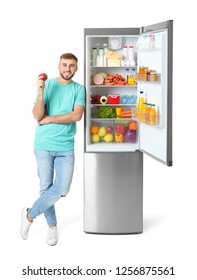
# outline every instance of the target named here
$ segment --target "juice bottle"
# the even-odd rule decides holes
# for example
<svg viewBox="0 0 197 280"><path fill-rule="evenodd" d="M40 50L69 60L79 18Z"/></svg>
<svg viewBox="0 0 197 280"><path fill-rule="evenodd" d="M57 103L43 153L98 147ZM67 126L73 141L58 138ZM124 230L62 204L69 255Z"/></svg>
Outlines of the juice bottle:
<svg viewBox="0 0 197 280"><path fill-rule="evenodd" d="M152 104L148 103L146 109L145 117L145 121L148 125L150 121L150 115L151 105Z"/></svg>
<svg viewBox="0 0 197 280"><path fill-rule="evenodd" d="M137 113L137 117L139 121L142 121L142 112L144 105L144 100L143 91L140 91L140 94L138 100Z"/></svg>
<svg viewBox="0 0 197 280"><path fill-rule="evenodd" d="M153 125L157 124L156 123L156 119L157 119L156 113L155 104L152 104L149 115L149 123Z"/></svg>
<svg viewBox="0 0 197 280"><path fill-rule="evenodd" d="M142 122L146 122L146 112L147 106L147 102L145 102L143 103L142 116Z"/></svg>
<svg viewBox="0 0 197 280"><path fill-rule="evenodd" d="M157 124L160 124L160 109L158 105L157 108L157 114L156 112L157 115L156 120Z"/></svg>
<svg viewBox="0 0 197 280"><path fill-rule="evenodd" d="M135 71L135 67L134 69L133 67L132 72L129 76L127 82L128 80L128 85L136 85L136 81L134 79Z"/></svg>
<svg viewBox="0 0 197 280"><path fill-rule="evenodd" d="M125 71L125 76L124 77L127 82L128 82L129 76L130 76L130 72L129 68L126 68Z"/></svg>

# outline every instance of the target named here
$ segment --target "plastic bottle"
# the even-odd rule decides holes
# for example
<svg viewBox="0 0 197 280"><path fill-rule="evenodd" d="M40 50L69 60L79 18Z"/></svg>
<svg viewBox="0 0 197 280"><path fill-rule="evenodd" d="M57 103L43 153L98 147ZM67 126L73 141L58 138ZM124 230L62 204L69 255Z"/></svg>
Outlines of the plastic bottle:
<svg viewBox="0 0 197 280"><path fill-rule="evenodd" d="M145 103L148 103L147 97L147 93L145 93Z"/></svg>
<svg viewBox="0 0 197 280"><path fill-rule="evenodd" d="M149 122L151 125L155 125L156 123L156 117L157 119L156 113L155 104L152 104L151 107L149 115Z"/></svg>
<svg viewBox="0 0 197 280"><path fill-rule="evenodd" d="M129 47L125 46L123 48L123 60L127 61L128 59L128 48Z"/></svg>
<svg viewBox="0 0 197 280"><path fill-rule="evenodd" d="M120 63L122 67L126 66L126 61L123 59L122 58Z"/></svg>
<svg viewBox="0 0 197 280"><path fill-rule="evenodd" d="M147 103L145 102L143 103L142 116L142 122L146 122L146 115Z"/></svg>
<svg viewBox="0 0 197 280"><path fill-rule="evenodd" d="M97 56L96 66L100 66L100 57L98 53Z"/></svg>
<svg viewBox="0 0 197 280"><path fill-rule="evenodd" d="M136 85L136 80L135 82L134 76L136 73L136 69L134 68L132 68L131 73L128 79L128 85Z"/></svg>
<svg viewBox="0 0 197 280"><path fill-rule="evenodd" d="M154 35L150 34L147 35L148 43L148 48L154 48L155 46L155 40Z"/></svg>
<svg viewBox="0 0 197 280"><path fill-rule="evenodd" d="M92 48L92 66L97 66L97 48Z"/></svg>
<svg viewBox="0 0 197 280"><path fill-rule="evenodd" d="M155 48L155 39L154 35L151 35L151 39L150 37L151 41L152 48Z"/></svg>
<svg viewBox="0 0 197 280"><path fill-rule="evenodd" d="M150 116L151 104L149 103L147 103L146 111L145 116L145 121L148 125L150 121Z"/></svg>
<svg viewBox="0 0 197 280"><path fill-rule="evenodd" d="M127 82L128 82L129 76L130 76L130 72L129 68L126 68L125 71L125 77L124 77Z"/></svg>
<svg viewBox="0 0 197 280"><path fill-rule="evenodd" d="M141 49L143 49L147 48L147 35L145 34L144 33L141 37Z"/></svg>
<svg viewBox="0 0 197 280"><path fill-rule="evenodd" d="M104 49L103 48L99 48L99 66L104 66Z"/></svg>
<svg viewBox="0 0 197 280"><path fill-rule="evenodd" d="M103 61L104 59L104 65L102 66L107 66L107 60L106 55L108 48L107 50L107 45L105 42L103 45L104 52L104 56Z"/></svg>
<svg viewBox="0 0 197 280"><path fill-rule="evenodd" d="M140 91L140 94L138 100L137 113L137 117L139 121L142 121L142 111L144 107L144 98L143 91Z"/></svg>
<svg viewBox="0 0 197 280"><path fill-rule="evenodd" d="M157 113L156 121L159 126L160 122L160 110L159 106L157 106L157 110L156 115Z"/></svg>
<svg viewBox="0 0 197 280"><path fill-rule="evenodd" d="M134 53L133 46L129 46L128 53L128 58L130 66L135 66L136 64L134 58Z"/></svg>

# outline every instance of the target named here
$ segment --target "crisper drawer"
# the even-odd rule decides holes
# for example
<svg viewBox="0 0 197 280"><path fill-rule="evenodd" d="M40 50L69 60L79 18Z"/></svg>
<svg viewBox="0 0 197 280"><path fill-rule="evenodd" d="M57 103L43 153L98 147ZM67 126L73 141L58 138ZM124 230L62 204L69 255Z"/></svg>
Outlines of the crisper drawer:
<svg viewBox="0 0 197 280"><path fill-rule="evenodd" d="M138 125L138 121L131 119L120 119L116 118L112 119L108 119L90 118L90 119L86 128L86 152L118 152L123 151L127 152L134 151L139 149L138 142L139 144Z"/></svg>

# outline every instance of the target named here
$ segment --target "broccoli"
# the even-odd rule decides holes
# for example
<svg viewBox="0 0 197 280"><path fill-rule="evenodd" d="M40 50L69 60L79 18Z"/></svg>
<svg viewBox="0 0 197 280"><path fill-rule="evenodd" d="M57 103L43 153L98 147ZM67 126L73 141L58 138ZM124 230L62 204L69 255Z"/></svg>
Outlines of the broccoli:
<svg viewBox="0 0 197 280"><path fill-rule="evenodd" d="M116 116L115 109L111 107L107 106L102 106L98 107L98 118L115 118Z"/></svg>

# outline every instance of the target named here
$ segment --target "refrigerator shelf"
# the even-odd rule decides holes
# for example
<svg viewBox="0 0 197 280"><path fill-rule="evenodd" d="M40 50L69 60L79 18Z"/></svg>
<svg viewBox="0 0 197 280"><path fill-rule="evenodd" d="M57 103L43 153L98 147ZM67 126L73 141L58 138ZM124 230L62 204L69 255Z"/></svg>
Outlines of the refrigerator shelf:
<svg viewBox="0 0 197 280"><path fill-rule="evenodd" d="M135 80L136 82L141 83L145 83L152 84L150 83L156 84L160 83L160 80L156 81L151 81L139 80Z"/></svg>
<svg viewBox="0 0 197 280"><path fill-rule="evenodd" d="M115 146L116 145L119 147L123 146L124 148L125 144L127 146L131 145L136 144L136 141L130 142L126 142L118 143L114 141L113 141L109 143L102 141L103 142L96 143L92 143L90 144L95 146L96 145L100 146L98 145L104 146L102 145L107 145L107 146L111 145Z"/></svg>
<svg viewBox="0 0 197 280"><path fill-rule="evenodd" d="M123 103L115 104L111 104L107 103L105 104L88 104L92 107L105 106L119 107L120 106L124 107L122 106L127 107L136 107L137 104L136 103L134 104L121 104Z"/></svg>
<svg viewBox="0 0 197 280"><path fill-rule="evenodd" d="M110 85L112 86L108 85L90 85L91 88L128 88L137 87L137 85Z"/></svg>
<svg viewBox="0 0 197 280"><path fill-rule="evenodd" d="M137 54L138 53L153 52L161 51L163 49L159 48L143 48L139 49L136 49Z"/></svg>
<svg viewBox="0 0 197 280"><path fill-rule="evenodd" d="M137 66L91 66L91 68L103 68L101 69L106 68L104 69L108 68L106 69L111 68L123 68L121 69L128 68L137 68Z"/></svg>
<svg viewBox="0 0 197 280"><path fill-rule="evenodd" d="M137 119L133 117L129 118L97 118L91 117L90 120L95 121L123 121L128 120L128 121Z"/></svg>

